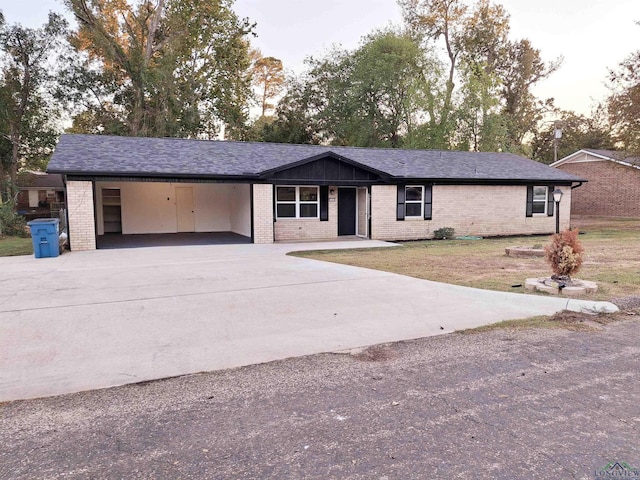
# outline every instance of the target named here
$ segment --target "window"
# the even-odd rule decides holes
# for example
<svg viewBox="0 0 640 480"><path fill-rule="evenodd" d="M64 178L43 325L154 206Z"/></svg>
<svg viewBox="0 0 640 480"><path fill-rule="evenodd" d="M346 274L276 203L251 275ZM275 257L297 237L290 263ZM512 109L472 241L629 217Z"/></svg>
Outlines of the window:
<svg viewBox="0 0 640 480"><path fill-rule="evenodd" d="M276 189L276 218L318 218L319 204L319 200L318 187L314 186L278 186Z"/></svg>
<svg viewBox="0 0 640 480"><path fill-rule="evenodd" d="M532 214L545 214L547 213L546 209L548 201L547 194L548 196L548 187L544 186L533 186Z"/></svg>
<svg viewBox="0 0 640 480"><path fill-rule="evenodd" d="M421 185L410 185L398 184L397 190L396 220L403 221L407 218L412 219L416 219L421 218L425 220L432 220L432 194L433 186L429 184Z"/></svg>
<svg viewBox="0 0 640 480"><path fill-rule="evenodd" d="M527 185L526 206L526 216L529 217L546 215L547 216L554 216L554 201L552 193L553 186Z"/></svg>
<svg viewBox="0 0 640 480"><path fill-rule="evenodd" d="M421 218L423 217L423 200L424 186L405 186L405 217L408 218L414 217Z"/></svg>

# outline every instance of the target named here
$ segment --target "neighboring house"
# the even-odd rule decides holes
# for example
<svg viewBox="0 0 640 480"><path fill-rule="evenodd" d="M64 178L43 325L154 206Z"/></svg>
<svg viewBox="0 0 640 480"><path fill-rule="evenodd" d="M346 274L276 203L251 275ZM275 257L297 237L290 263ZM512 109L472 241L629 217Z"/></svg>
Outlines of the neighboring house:
<svg viewBox="0 0 640 480"><path fill-rule="evenodd" d="M640 218L640 158L618 151L583 149L555 162L551 166L566 172L587 179L588 183L576 190L572 196L571 210L573 214L601 216Z"/></svg>
<svg viewBox="0 0 640 480"><path fill-rule="evenodd" d="M271 243L275 241L320 240L349 236L388 240L409 240L431 238L435 229L453 227L458 235L484 235L546 234L554 231L556 214L551 193L557 187L564 192L560 218L563 229L569 225L572 185L581 183L581 178L512 154L363 148L347 147L81 135L63 135L50 161L48 171L65 175L70 243L73 250L96 249L96 237L113 233L129 234L226 231L246 236L255 243Z"/></svg>
<svg viewBox="0 0 640 480"><path fill-rule="evenodd" d="M62 175L58 174L48 174L43 172L29 171L19 173L17 184L19 189L16 206L17 212L29 219L55 217L58 215L60 210L64 208L64 187Z"/></svg>

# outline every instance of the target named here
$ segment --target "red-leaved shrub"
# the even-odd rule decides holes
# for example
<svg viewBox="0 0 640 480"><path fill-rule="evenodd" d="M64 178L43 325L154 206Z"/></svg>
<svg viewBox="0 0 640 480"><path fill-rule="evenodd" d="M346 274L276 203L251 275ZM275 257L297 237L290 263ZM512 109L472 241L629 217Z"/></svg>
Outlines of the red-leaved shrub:
<svg viewBox="0 0 640 480"><path fill-rule="evenodd" d="M569 230L568 229L560 233L552 235L551 239L552 241L550 245L545 246L545 258L550 265L555 275L568 277L578 272L582 264L584 249L578 238L578 229Z"/></svg>

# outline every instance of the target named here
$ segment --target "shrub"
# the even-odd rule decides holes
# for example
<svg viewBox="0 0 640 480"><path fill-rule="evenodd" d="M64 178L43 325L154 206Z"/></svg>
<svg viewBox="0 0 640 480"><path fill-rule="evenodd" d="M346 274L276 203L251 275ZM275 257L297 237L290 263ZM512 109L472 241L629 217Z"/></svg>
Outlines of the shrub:
<svg viewBox="0 0 640 480"><path fill-rule="evenodd" d="M26 237L29 235L25 219L15 211L14 204L10 202L0 204L0 235Z"/></svg>
<svg viewBox="0 0 640 480"><path fill-rule="evenodd" d="M558 234L551 235L551 245L545 246L545 258L550 265L555 275L562 277L568 277L578 272L582 264L584 249L578 238L578 229L566 230Z"/></svg>
<svg viewBox="0 0 640 480"><path fill-rule="evenodd" d="M434 238L439 240L446 239L450 239L454 237L455 232L454 228L450 227L443 227L434 231Z"/></svg>

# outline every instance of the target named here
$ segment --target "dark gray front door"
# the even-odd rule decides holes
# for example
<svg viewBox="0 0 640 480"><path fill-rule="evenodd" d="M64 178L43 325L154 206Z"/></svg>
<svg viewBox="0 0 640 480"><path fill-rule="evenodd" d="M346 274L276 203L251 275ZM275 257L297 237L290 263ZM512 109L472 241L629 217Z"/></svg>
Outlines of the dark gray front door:
<svg viewBox="0 0 640 480"><path fill-rule="evenodd" d="M356 235L356 188L338 188L338 235Z"/></svg>

